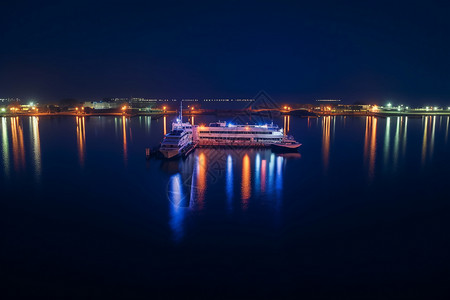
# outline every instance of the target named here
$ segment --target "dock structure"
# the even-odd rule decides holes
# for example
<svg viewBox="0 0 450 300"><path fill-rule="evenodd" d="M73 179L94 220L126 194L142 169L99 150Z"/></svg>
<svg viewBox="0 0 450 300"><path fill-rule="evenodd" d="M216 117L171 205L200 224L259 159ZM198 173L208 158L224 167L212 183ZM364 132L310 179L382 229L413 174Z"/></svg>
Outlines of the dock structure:
<svg viewBox="0 0 450 300"><path fill-rule="evenodd" d="M249 147L254 148L266 148L271 146L268 144L257 142L245 142L245 143L233 141L225 141L207 140L203 140L198 143L197 147L202 148L245 148Z"/></svg>

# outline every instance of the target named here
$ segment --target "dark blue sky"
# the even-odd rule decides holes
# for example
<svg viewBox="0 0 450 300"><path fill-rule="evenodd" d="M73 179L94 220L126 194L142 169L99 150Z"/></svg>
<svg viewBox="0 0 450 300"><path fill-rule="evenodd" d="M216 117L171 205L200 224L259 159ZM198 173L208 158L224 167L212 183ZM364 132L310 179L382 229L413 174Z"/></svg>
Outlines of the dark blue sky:
<svg viewBox="0 0 450 300"><path fill-rule="evenodd" d="M375 1L309 1L304 3L293 1L250 2L238 1L182 2L88 1L43 2L2 1L0 5L0 97L34 98L43 101L71 97L92 99L98 97L126 97L130 96L176 98L233 97L252 97L263 89L276 99L306 102L326 98L338 98L350 103L356 101L380 103L387 99L410 104L448 104L450 99L450 22L447 5L432 1L415 2Z"/></svg>

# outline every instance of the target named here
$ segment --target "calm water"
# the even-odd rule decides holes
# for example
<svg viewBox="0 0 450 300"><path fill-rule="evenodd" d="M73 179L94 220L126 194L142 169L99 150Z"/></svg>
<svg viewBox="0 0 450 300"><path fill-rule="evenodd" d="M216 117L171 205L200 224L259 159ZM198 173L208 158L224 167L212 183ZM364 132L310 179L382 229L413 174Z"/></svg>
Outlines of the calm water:
<svg viewBox="0 0 450 300"><path fill-rule="evenodd" d="M305 295L318 298L356 298L393 299L425 296L431 300L443 296L450 287L449 256L449 204L448 189L450 164L449 117L400 118L328 117L316 119L282 118L273 120L304 144L299 154L277 155L268 150L220 150L198 149L186 159L177 161L145 160L144 148L158 144L171 120L167 119L107 117L23 117L19 118L0 118L1 271L5 277L9 295L22 296L45 294L61 297L140 296L166 298L181 294L185 297L255 298L260 297L282 298ZM195 123L208 121L197 117Z"/></svg>

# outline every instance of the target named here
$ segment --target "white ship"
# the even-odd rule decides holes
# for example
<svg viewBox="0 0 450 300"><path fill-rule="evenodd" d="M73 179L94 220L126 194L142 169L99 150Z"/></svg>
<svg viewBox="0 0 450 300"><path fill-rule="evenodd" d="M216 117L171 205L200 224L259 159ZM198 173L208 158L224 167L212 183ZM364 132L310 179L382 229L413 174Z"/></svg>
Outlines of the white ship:
<svg viewBox="0 0 450 300"><path fill-rule="evenodd" d="M271 147L274 152L294 152L298 150L298 149L302 144L294 140L293 137L287 136L280 142L271 144Z"/></svg>
<svg viewBox="0 0 450 300"><path fill-rule="evenodd" d="M165 158L170 159L181 155L191 144L193 140L193 126L189 123L182 123L182 102L180 105L180 114L176 121L172 123L172 130L166 134L162 142L159 150Z"/></svg>

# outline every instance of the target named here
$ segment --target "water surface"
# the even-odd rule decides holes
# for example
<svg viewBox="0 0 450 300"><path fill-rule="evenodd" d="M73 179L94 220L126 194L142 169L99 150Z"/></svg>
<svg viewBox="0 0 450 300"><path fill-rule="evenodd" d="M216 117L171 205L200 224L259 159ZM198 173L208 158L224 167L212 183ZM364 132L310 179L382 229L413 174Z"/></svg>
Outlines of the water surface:
<svg viewBox="0 0 450 300"><path fill-rule="evenodd" d="M330 117L303 119L287 116L273 120L304 144L298 154L276 154L267 149L198 149L186 159L177 161L145 160L145 148L156 145L170 128L171 117L157 119L150 117L32 117L0 118L0 168L2 246L0 251L2 269L14 294L28 296L43 293L61 297L140 296L170 297L177 294L231 298L267 297L284 298L295 294L326 298L403 298L425 295L436 298L448 291L449 271L448 247L449 203L447 193L450 145L448 140L449 118L440 116L418 118ZM196 117L195 123L207 122L212 118Z"/></svg>

